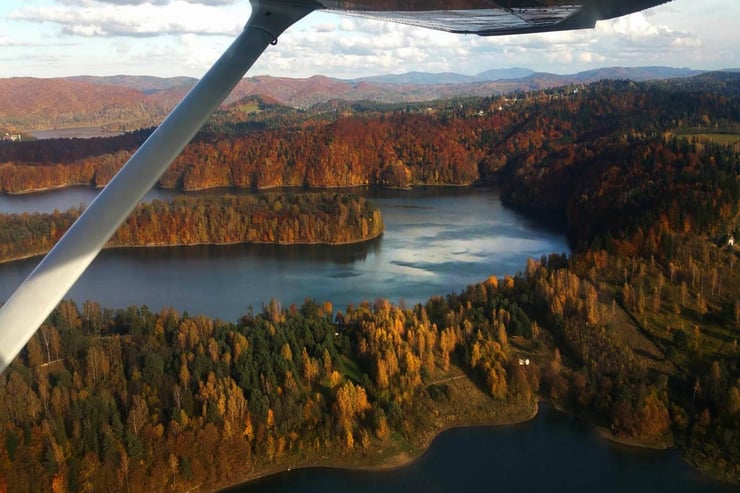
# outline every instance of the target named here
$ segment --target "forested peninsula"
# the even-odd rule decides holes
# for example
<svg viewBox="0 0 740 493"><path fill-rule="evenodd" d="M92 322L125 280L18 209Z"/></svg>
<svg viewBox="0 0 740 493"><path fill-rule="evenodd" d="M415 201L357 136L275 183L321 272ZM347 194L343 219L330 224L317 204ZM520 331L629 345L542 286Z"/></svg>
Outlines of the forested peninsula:
<svg viewBox="0 0 740 493"><path fill-rule="evenodd" d="M740 229L740 147L727 140L740 122L740 76L717 74L677 81L636 84L624 81L500 98L444 102L419 108L397 107L383 111L372 105L333 108L277 133L268 128L239 134L240 126L223 123L223 135L202 134L163 180L173 187L223 183L216 170L228 168L236 186L438 183L498 183L506 202L562 215L571 229L575 245L572 256L552 254L528 261L519 274L498 278L482 274L481 282L412 306L375 299L337 308L328 300L308 300L300 306L283 307L276 299L234 321L213 320L164 308L106 309L93 301L63 301L0 379L0 491L135 491L208 490L294 466L391 464L422 451L436 432L453 425L521 420L531 416L539 399L551 402L602 428L609 438L654 447L677 447L689 462L712 476L740 483L740 253L734 241ZM302 143L326 158L301 161L292 152ZM271 175L233 173L241 163L253 173L263 165ZM266 159L242 159L263 144ZM237 182L236 176L261 176L264 180ZM238 147L240 139L254 139L254 146Z"/></svg>
<svg viewBox="0 0 740 493"><path fill-rule="evenodd" d="M364 198L344 193L278 193L193 197L179 196L169 202L158 200L140 204L115 233L106 246L116 247L251 243L304 244L339 244L363 241L376 237L384 231L381 213L373 203ZM81 213L82 208L48 214L0 214L0 261L8 261L44 253L50 249Z"/></svg>

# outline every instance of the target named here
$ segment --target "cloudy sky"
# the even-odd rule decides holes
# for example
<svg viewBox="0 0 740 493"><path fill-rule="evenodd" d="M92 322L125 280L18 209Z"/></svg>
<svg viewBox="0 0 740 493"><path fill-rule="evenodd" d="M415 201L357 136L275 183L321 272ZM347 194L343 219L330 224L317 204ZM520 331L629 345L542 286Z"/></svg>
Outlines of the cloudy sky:
<svg viewBox="0 0 740 493"><path fill-rule="evenodd" d="M283 34L277 46L271 47L249 73L304 78L315 74L344 78L411 71L476 73L493 68L522 67L558 73L570 73L595 67L661 65L707 69L740 68L740 0L677 0L641 13L598 24L595 30L485 38L447 33L325 13L313 13ZM0 77L137 74L163 76L201 76L242 28L250 12L248 0L2 0L0 7Z"/></svg>

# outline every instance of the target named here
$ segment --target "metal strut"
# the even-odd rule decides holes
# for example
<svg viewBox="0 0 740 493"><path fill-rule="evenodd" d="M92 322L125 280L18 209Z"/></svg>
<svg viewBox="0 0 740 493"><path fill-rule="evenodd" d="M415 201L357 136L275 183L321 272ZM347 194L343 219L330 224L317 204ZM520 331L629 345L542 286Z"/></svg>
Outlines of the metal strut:
<svg viewBox="0 0 740 493"><path fill-rule="evenodd" d="M265 32L270 35L273 39L270 43L272 46L277 45L278 41L278 38L269 31L267 29L257 26L245 26L245 29L249 28L261 30Z"/></svg>
<svg viewBox="0 0 740 493"><path fill-rule="evenodd" d="M116 230L155 183L268 46L276 43L279 34L319 6L311 0L251 0L252 13L244 29L227 50L121 169L9 299L0 309L0 373L9 365L93 260Z"/></svg>

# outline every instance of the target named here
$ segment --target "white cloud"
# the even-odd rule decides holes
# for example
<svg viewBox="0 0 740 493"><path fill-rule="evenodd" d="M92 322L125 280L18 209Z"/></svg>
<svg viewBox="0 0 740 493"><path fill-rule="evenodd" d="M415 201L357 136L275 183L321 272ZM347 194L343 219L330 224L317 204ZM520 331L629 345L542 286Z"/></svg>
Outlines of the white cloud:
<svg viewBox="0 0 740 493"><path fill-rule="evenodd" d="M207 42L202 38L193 34L185 34L179 37L179 49L178 58L184 58L184 63L190 68L203 70L211 65L223 52L223 48Z"/></svg>
<svg viewBox="0 0 740 493"><path fill-rule="evenodd" d="M277 46L269 48L262 61L255 67L255 71L263 73L274 73L284 67L291 71L285 75L311 75L319 72L341 77L351 77L384 71L400 72L420 69L442 71L452 68L448 60L465 59L471 54L468 44L473 38L360 18L344 18L334 16L313 26L288 31L281 36ZM325 27L329 21L335 27L334 31ZM323 67L320 72L315 69L317 65Z"/></svg>
<svg viewBox="0 0 740 493"><path fill-rule="evenodd" d="M0 47L11 47L24 46L28 46L28 43L9 38L4 36L0 36Z"/></svg>
<svg viewBox="0 0 740 493"><path fill-rule="evenodd" d="M587 63L588 64L597 63L599 64L604 63L608 60L604 56L599 54L587 51L578 53L577 58L579 62Z"/></svg>
<svg viewBox="0 0 740 493"><path fill-rule="evenodd" d="M125 55L129 54L132 50L131 44L125 41L119 41L114 43L114 48L117 54L121 55Z"/></svg>
<svg viewBox="0 0 740 493"><path fill-rule="evenodd" d="M734 19L740 18L740 7L715 0L699 5L687 0L675 0L670 3L643 13L600 23L592 30L486 38L472 35L458 35L368 19L323 13L312 14L282 35L277 46L271 46L250 73L303 77L318 74L349 78L386 72L428 71L432 72L449 71L472 74L495 67L524 66L540 71L566 73L608 65L634 66L655 64L703 68L740 67L740 56L737 51L738 37ZM11 0L22 6L6 8L7 18L0 17L0 59L10 61L0 68L6 74L30 73L30 63L15 64L14 60L38 60L41 55L59 59L44 67L44 74L69 73L84 66L88 72L95 72L98 59L97 70L118 73L130 71L160 75L200 75L207 69L244 25L249 14L248 0L42 0L33 3ZM74 52L59 47L70 42L76 44Z"/></svg>
<svg viewBox="0 0 740 493"><path fill-rule="evenodd" d="M174 0L59 0L59 4L68 5L74 7L86 7L93 6L97 4L130 5L138 6L147 4L160 5L167 5L173 3L175 3ZM182 0L188 3L212 6L221 6L234 4L237 0Z"/></svg>
<svg viewBox="0 0 740 493"><path fill-rule="evenodd" d="M150 37L165 34L178 34L191 33L205 35L235 34L241 30L247 19L247 8L241 19L228 9L208 7L205 2L191 2L182 0L150 3L131 3L139 0L122 0L118 2L105 2L82 0L71 6L69 1L64 5L48 7L30 7L22 8L10 13L9 20L36 23L51 23L59 26L63 34L82 36L115 36Z"/></svg>
<svg viewBox="0 0 740 493"><path fill-rule="evenodd" d="M335 32L337 28L336 27L333 23L323 23L316 26L316 32L321 33L330 33Z"/></svg>
<svg viewBox="0 0 740 493"><path fill-rule="evenodd" d="M660 24L657 18L648 19L640 14L599 24L595 30L569 31L541 34L494 37L465 36L354 17L323 20L311 29L290 30L282 36L277 47L269 49L264 60L255 69L261 73L275 73L283 68L290 71L283 75L323 73L347 78L385 71L402 72L415 70L434 71L453 71L473 74L492 67L511 66L527 66L535 69L563 73L592 68L596 65L623 65L666 64L665 60L656 59L659 55L701 45L699 38L689 33L671 29ZM336 29L327 28L332 21Z"/></svg>
<svg viewBox="0 0 740 493"><path fill-rule="evenodd" d="M356 30L357 28L355 23L354 20L348 17L342 17L339 25L339 29L342 31L348 32L352 32Z"/></svg>
<svg viewBox="0 0 740 493"><path fill-rule="evenodd" d="M92 37L97 36L102 36L107 35L103 28L99 25L87 24L83 25L77 24L72 25L68 25L63 27L63 32L67 34Z"/></svg>
<svg viewBox="0 0 740 493"><path fill-rule="evenodd" d="M689 47L694 48L702 47L702 43L700 39L692 37L688 37L684 38L679 37L672 40L672 45L676 47L681 49Z"/></svg>
<svg viewBox="0 0 740 493"><path fill-rule="evenodd" d="M678 40L694 44L697 40L696 36L688 32L674 30L664 25L650 23L643 13L638 13L616 19L597 23L596 33L607 38L616 43L635 44L643 44L647 50L658 46L669 46Z"/></svg>

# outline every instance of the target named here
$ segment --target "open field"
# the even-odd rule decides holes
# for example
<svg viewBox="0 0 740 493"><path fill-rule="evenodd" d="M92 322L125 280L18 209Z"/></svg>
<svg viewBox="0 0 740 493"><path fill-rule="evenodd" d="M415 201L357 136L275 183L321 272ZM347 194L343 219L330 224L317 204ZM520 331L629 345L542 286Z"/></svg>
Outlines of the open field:
<svg viewBox="0 0 740 493"><path fill-rule="evenodd" d="M712 132L702 128L681 128L676 131L676 135L680 137L685 137L693 141L697 140L702 141L706 140L718 144L727 145L740 144L740 130L735 129L719 130Z"/></svg>

